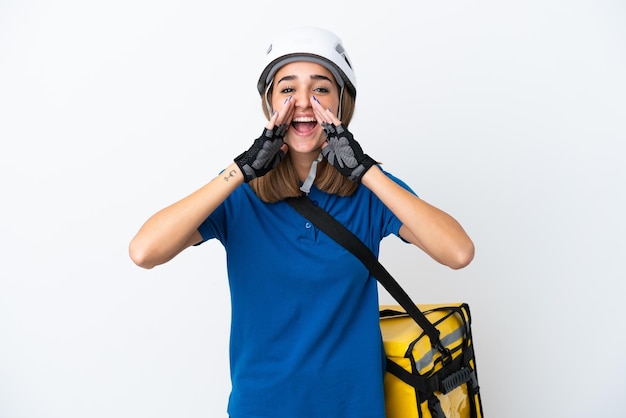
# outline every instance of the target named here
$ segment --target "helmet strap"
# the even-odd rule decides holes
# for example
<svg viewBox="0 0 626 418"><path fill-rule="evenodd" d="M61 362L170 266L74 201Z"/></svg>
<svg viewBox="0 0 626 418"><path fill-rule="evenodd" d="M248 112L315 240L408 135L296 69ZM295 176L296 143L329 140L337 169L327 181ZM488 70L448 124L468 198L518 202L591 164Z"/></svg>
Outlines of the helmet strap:
<svg viewBox="0 0 626 418"><path fill-rule="evenodd" d="M338 115L339 116L337 116L340 121L342 120L342 107L343 99L344 87L342 86L340 90L339 100Z"/></svg>
<svg viewBox="0 0 626 418"><path fill-rule="evenodd" d="M271 117L272 113L273 113L271 104L268 97L269 91L272 86L274 79L272 78L267 85L264 96L265 104L269 116Z"/></svg>
<svg viewBox="0 0 626 418"><path fill-rule="evenodd" d="M321 161L323 157L322 153L320 153L318 157L313 161L308 175L304 182L300 188L300 190L307 194L310 192L310 189L315 179L316 175L317 168L317 164Z"/></svg>

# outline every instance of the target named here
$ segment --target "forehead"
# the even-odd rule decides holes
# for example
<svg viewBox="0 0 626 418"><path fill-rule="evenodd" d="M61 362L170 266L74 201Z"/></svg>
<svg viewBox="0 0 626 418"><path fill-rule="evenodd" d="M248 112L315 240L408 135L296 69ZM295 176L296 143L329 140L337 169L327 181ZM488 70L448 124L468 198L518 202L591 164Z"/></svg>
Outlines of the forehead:
<svg viewBox="0 0 626 418"><path fill-rule="evenodd" d="M275 75L275 79L278 83L283 77L290 76L294 76L298 78L307 79L316 76L324 76L330 79L331 81L336 82L335 78L327 68L317 63L306 61L296 61L285 65L278 70Z"/></svg>

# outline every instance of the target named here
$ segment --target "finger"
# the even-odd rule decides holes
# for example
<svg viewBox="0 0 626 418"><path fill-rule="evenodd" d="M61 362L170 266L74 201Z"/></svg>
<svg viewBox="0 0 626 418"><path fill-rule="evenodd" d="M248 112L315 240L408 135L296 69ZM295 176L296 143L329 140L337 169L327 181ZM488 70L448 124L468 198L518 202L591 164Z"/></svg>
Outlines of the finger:
<svg viewBox="0 0 626 418"><path fill-rule="evenodd" d="M311 101L314 112L319 123L321 124L324 122L333 124L337 126L341 124L341 121L338 119L330 108L324 108L316 97L312 95Z"/></svg>
<svg viewBox="0 0 626 418"><path fill-rule="evenodd" d="M332 109L328 108L325 113L327 114L331 121L335 126L339 126L342 123L335 115L331 110Z"/></svg>
<svg viewBox="0 0 626 418"><path fill-rule="evenodd" d="M295 110L294 101L291 95L284 100L282 107L279 113L279 116L276 122L277 125L286 124L290 124L294 114Z"/></svg>
<svg viewBox="0 0 626 418"><path fill-rule="evenodd" d="M332 123L332 121L329 117L325 111L324 107L322 106L315 96L312 96L310 100L317 122L321 125L324 123Z"/></svg>
<svg viewBox="0 0 626 418"><path fill-rule="evenodd" d="M276 111L275 110L273 114L266 125L266 129L270 130L273 129L276 124L277 119L279 115L280 114Z"/></svg>

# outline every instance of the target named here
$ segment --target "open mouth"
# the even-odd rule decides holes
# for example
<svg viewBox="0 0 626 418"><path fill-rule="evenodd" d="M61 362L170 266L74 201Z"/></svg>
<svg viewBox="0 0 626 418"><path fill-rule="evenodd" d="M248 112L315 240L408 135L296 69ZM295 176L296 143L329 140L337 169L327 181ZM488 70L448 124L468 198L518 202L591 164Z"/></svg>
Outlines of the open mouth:
<svg viewBox="0 0 626 418"><path fill-rule="evenodd" d="M317 120L312 117L299 117L293 119L291 125L298 133L305 134L309 133L315 129L317 125Z"/></svg>

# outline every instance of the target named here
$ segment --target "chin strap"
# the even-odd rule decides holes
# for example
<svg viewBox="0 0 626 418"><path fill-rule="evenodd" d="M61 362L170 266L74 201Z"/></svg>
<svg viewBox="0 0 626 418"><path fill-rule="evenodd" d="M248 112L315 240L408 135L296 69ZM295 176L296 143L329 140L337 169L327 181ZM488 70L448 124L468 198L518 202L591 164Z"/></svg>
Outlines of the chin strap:
<svg viewBox="0 0 626 418"><path fill-rule="evenodd" d="M318 157L313 161L308 175L304 182L300 188L300 190L307 194L310 192L310 189L316 177L317 165L322 159L323 155L320 153Z"/></svg>

